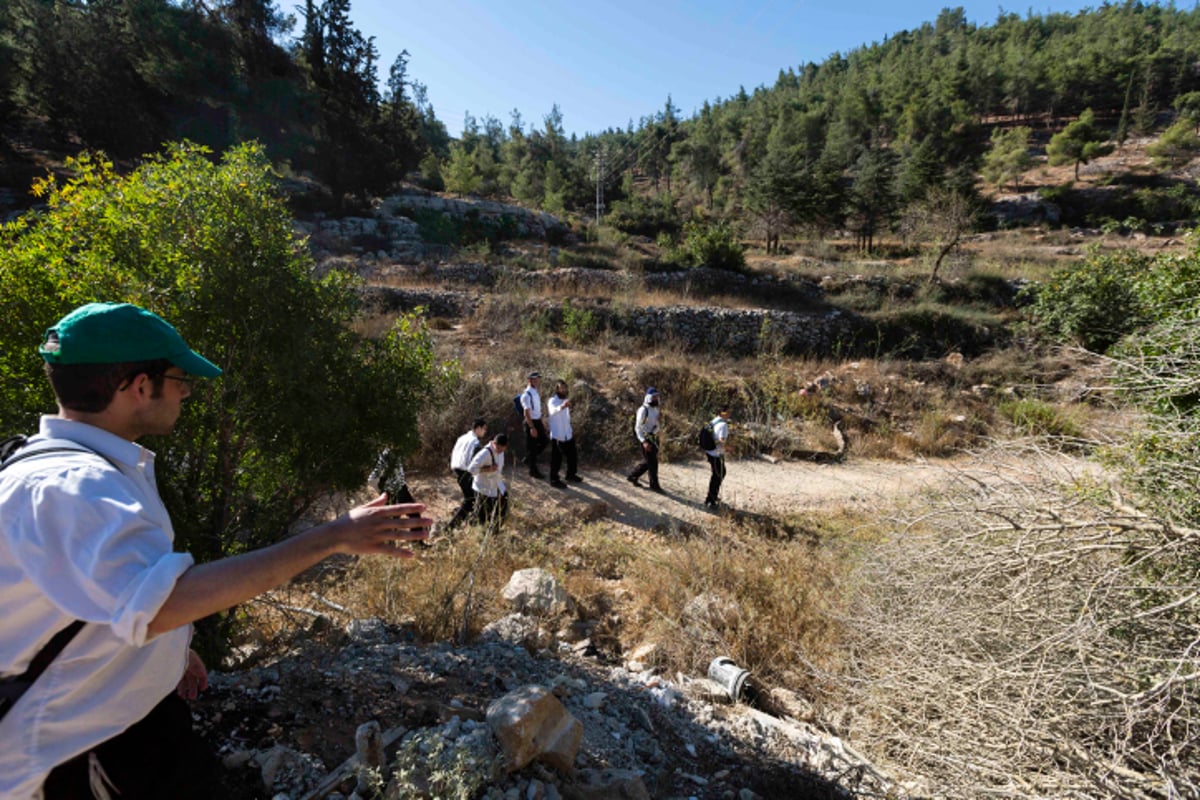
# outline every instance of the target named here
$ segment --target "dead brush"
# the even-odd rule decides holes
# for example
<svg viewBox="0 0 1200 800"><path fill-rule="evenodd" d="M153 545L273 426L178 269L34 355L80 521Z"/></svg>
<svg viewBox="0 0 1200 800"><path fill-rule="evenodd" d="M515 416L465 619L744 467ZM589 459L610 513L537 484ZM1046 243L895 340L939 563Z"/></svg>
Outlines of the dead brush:
<svg viewBox="0 0 1200 800"><path fill-rule="evenodd" d="M999 446L979 454L977 468L929 505L891 520L892 535L858 563L858 573L843 585L854 590L851 611L843 617L846 663L840 672L810 664L809 675L858 720L852 736L888 759L891 773L918 782L924 795L942 797L986 796L1168 798L1200 795L1200 642L1196 634L1200 532L1171 525L1113 501L1107 487L1053 452L1028 441L1020 448Z"/></svg>

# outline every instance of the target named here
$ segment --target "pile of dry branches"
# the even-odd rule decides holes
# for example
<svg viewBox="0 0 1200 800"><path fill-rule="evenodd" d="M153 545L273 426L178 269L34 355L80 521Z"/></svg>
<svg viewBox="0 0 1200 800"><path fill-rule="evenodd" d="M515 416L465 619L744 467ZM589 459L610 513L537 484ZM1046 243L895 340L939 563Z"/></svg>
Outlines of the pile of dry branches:
<svg viewBox="0 0 1200 800"><path fill-rule="evenodd" d="M1019 453L1010 447L981 457L988 470L966 469L932 507L899 522L894 536L857 578L858 610L850 621L852 663L837 675L817 674L835 698L855 709L859 722L851 733L857 746L911 779L913 794L958 797L1077 797L1174 798L1200 795L1200 531L1177 528L1120 504L1094 477L1075 475L1067 461L1027 444Z"/></svg>

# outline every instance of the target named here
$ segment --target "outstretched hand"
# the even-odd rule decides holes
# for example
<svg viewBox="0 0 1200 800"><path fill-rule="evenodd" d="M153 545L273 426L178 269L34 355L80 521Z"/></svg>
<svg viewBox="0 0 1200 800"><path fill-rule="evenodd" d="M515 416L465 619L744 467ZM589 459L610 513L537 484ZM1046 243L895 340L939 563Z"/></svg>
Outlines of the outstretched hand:
<svg viewBox="0 0 1200 800"><path fill-rule="evenodd" d="M336 538L338 551L349 554L378 554L411 559L415 554L407 543L427 540L433 520L422 515L426 507L422 503L389 504L385 493L373 500L357 507L327 524Z"/></svg>

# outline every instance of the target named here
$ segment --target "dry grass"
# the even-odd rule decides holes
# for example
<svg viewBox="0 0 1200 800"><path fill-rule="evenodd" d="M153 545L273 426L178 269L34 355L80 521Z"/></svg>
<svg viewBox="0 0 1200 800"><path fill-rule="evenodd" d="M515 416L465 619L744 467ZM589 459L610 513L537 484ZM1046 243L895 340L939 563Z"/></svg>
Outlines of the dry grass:
<svg viewBox="0 0 1200 800"><path fill-rule="evenodd" d="M853 613L845 618L846 669L838 674L813 665L810 675L857 720L852 736L886 757L891 773L916 781L922 795L940 797L1192 797L1200 790L1200 642L1197 638L1197 560L1200 556L1200 532L1181 530L1107 501L1103 485L1065 468L1062 460L1028 443L1022 450L1011 448L980 454L980 465L994 465L990 478L976 471L946 493L893 518L893 536L859 564Z"/></svg>
<svg viewBox="0 0 1200 800"><path fill-rule="evenodd" d="M477 637L485 624L510 612L499 594L513 572L536 565L555 573L575 602L572 612L540 620L545 633L536 644L547 647L557 638L577 639L581 623L593 643L615 659L643 643L658 643L652 661L668 673L703 674L711 658L727 654L769 684L787 684L801 690L794 654L801 651L828 670L838 669L841 650L839 584L867 540L878 535L868 521L838 514L822 519L719 518L706 528L643 533L602 522L580 524L551 508L516 508L501 534L488 536L476 525L461 530L409 562L367 557L350 562L334 579L311 581L258 607L258 619L278 632L280 616L301 607L348 622L352 618L377 617L411 631L421 640L465 642ZM303 627L311 613L288 622Z"/></svg>

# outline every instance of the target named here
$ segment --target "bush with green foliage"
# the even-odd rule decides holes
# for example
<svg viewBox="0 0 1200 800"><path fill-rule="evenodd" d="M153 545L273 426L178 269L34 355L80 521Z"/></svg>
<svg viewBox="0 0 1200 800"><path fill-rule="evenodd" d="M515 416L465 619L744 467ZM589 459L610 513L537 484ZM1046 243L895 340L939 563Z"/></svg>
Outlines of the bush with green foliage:
<svg viewBox="0 0 1200 800"><path fill-rule="evenodd" d="M577 343L584 343L590 341L599 329L599 321L594 311L574 307L569 300L564 300L562 307L562 332L571 341Z"/></svg>
<svg viewBox="0 0 1200 800"><path fill-rule="evenodd" d="M293 237L292 220L259 145L235 147L214 164L205 148L176 144L124 177L98 155L69 161L70 181L46 179L34 187L47 206L0 228L0 431L11 433L34 430L39 414L54 410L54 398L42 374L37 347L46 328L72 308L91 301L129 301L148 308L174 324L194 348L226 370L222 378L204 382L187 402L173 435L146 442L158 455L160 490L171 514L179 544L202 561L273 541L333 493L360 489L381 450L411 451L417 445L417 411L439 375L430 335L420 318L404 317L380 339L363 339L350 328L360 305L354 280L336 271L316 280L306 248Z"/></svg>
<svg viewBox="0 0 1200 800"><path fill-rule="evenodd" d="M1032 299L1028 312L1034 327L1053 339L1079 345L1094 352L1104 352L1124 336L1133 331L1143 322L1143 307L1134 280L1149 267L1150 259L1130 250L1112 254L1093 254L1084 260L1057 271L1043 284L1029 287L1022 293L1025 299Z"/></svg>
<svg viewBox="0 0 1200 800"><path fill-rule="evenodd" d="M698 222L690 222L685 226L683 248L688 254L693 265L735 271L739 271L745 268L744 247L737 238L731 226L724 222L709 224Z"/></svg>
<svg viewBox="0 0 1200 800"><path fill-rule="evenodd" d="M605 218L605 222L625 233L654 237L662 233L678 235L682 228L682 219L670 193L666 193L655 199L636 195L628 199L614 202L609 213Z"/></svg>

